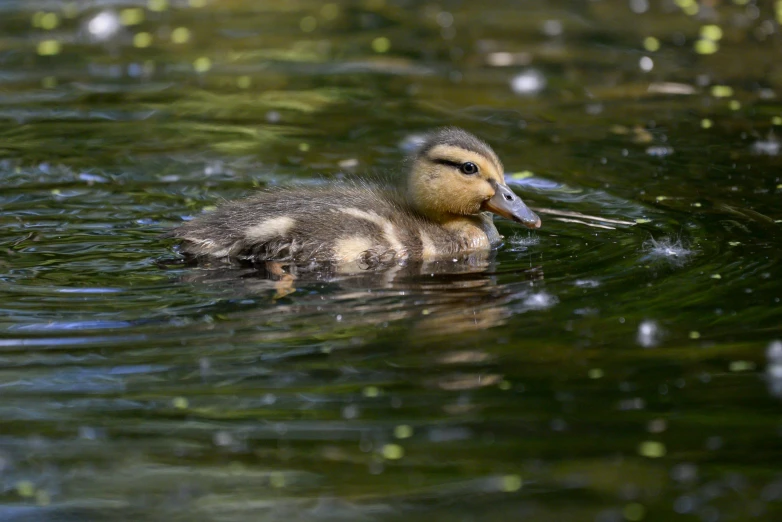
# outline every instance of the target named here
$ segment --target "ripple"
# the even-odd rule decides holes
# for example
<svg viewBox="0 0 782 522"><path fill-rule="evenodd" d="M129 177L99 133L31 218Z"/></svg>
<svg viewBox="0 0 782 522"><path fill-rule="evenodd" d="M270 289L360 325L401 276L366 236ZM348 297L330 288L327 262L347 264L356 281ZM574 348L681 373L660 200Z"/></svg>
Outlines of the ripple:
<svg viewBox="0 0 782 522"><path fill-rule="evenodd" d="M57 322L30 324L14 325L9 328L9 331L61 331L86 330L124 328L132 326L132 323L125 321L83 321Z"/></svg>

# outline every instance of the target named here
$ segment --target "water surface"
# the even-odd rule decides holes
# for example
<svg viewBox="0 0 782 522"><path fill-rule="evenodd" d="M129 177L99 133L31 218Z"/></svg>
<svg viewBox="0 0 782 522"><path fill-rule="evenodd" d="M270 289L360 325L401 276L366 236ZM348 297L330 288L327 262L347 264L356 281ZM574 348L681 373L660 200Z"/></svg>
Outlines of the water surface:
<svg viewBox="0 0 782 522"><path fill-rule="evenodd" d="M9 1L0 9L0 520L409 520L777 520L782 514L782 334L779 212L782 122L779 8L774 2L561 1L409 2L403 1L281 2L152 0L148 3ZM487 260L444 262L424 270L402 269L300 280L291 288L247 267L183 265L162 233L225 200L287 182L328 183L365 172L396 172L414 136L439 125L461 125L491 143L505 163L509 182L544 219L539 232L498 220L507 242Z"/></svg>

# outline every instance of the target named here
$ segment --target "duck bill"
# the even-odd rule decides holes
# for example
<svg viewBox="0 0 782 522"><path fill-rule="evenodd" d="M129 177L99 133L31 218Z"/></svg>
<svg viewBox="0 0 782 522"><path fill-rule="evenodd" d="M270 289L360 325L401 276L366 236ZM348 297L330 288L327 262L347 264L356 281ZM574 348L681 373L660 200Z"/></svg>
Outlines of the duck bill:
<svg viewBox="0 0 782 522"><path fill-rule="evenodd" d="M531 229L535 229L541 227L541 220L507 185L497 183L495 186L496 191L494 196L483 204L483 209L491 212L513 221L521 223Z"/></svg>

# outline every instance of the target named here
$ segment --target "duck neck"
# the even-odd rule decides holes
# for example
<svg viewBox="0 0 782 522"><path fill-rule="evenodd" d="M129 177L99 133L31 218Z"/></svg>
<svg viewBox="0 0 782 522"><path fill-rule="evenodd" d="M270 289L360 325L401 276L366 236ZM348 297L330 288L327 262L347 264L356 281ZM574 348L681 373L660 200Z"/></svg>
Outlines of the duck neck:
<svg viewBox="0 0 782 522"><path fill-rule="evenodd" d="M419 214L448 230L469 244L496 245L502 240L489 213L484 212L468 215L451 213L444 209L440 202L434 199L429 191L423 189L413 178L408 184L405 196L408 205Z"/></svg>
<svg viewBox="0 0 782 522"><path fill-rule="evenodd" d="M431 192L424 189L415 179L411 179L408 184L404 192L407 203L415 212L436 223L444 225L454 220L458 220L466 216L459 215L449 212L442 208L440 202L433 196Z"/></svg>
<svg viewBox="0 0 782 522"><path fill-rule="evenodd" d="M452 234L461 246L460 249L471 250L485 249L499 245L502 241L502 237L494 225L491 214L484 212L476 215L430 214L419 211L424 216L439 224L443 228Z"/></svg>

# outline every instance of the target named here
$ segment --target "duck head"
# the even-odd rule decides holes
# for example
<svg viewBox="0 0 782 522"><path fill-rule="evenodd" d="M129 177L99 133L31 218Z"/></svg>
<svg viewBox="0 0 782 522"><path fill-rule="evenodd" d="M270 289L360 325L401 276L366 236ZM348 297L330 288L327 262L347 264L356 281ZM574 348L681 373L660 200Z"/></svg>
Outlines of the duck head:
<svg viewBox="0 0 782 522"><path fill-rule="evenodd" d="M534 229L541 227L541 221L505 183L502 163L490 146L464 130L456 128L444 128L427 135L422 145L413 154L407 189L408 196L417 210L431 219L441 223L463 216L472 216L484 211L491 212Z"/></svg>

